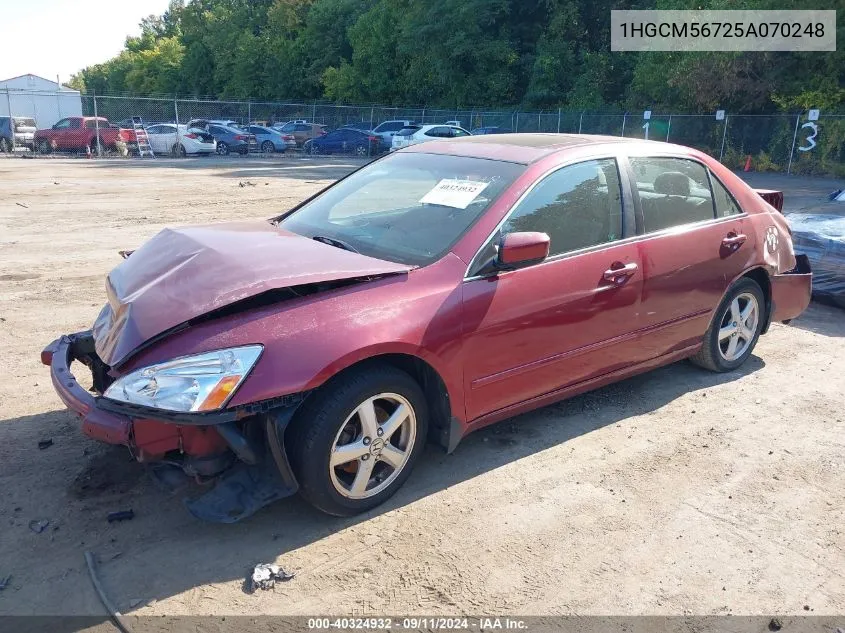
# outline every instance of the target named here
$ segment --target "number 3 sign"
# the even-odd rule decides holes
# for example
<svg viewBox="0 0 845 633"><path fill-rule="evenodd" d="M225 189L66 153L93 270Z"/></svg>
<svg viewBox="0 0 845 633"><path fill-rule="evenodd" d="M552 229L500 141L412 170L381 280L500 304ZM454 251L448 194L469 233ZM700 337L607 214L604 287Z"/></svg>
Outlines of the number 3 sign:
<svg viewBox="0 0 845 633"><path fill-rule="evenodd" d="M809 135L803 141L809 145L802 145L797 148L800 151L804 152L812 150L816 145L815 139L818 133L818 127L816 123L812 122L807 122L800 127L803 129L807 127L810 131Z"/></svg>
<svg viewBox="0 0 845 633"><path fill-rule="evenodd" d="M819 109L811 109L808 113L808 121L800 127L803 129L807 128L809 132L808 136L804 139L804 143L808 144L806 146L803 144L796 149L803 152L809 151L816 147L816 143L815 139L818 133L818 125L813 121L817 121L819 117Z"/></svg>

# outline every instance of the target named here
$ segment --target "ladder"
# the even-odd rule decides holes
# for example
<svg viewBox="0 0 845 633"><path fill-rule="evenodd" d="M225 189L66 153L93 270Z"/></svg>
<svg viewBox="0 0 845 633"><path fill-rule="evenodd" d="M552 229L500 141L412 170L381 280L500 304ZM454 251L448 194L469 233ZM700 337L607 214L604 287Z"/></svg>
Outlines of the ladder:
<svg viewBox="0 0 845 633"><path fill-rule="evenodd" d="M133 129L135 136L139 157L143 158L146 155L155 158L153 151L149 143L149 139L141 117L136 116L132 118Z"/></svg>

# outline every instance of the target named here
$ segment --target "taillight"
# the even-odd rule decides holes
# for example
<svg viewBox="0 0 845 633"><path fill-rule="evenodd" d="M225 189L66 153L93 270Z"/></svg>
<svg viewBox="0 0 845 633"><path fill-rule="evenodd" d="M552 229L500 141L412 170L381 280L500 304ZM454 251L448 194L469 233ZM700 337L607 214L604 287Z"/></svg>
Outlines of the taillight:
<svg viewBox="0 0 845 633"><path fill-rule="evenodd" d="M283 135L283 140L288 141L294 141L295 139L295 137L291 135L285 135L284 137Z"/></svg>
<svg viewBox="0 0 845 633"><path fill-rule="evenodd" d="M241 141L246 140L249 138L247 136L241 135L235 135L234 140Z"/></svg>
<svg viewBox="0 0 845 633"><path fill-rule="evenodd" d="M375 136L370 136L369 135L368 140L372 142L379 141L380 139L379 137Z"/></svg>
<svg viewBox="0 0 845 633"><path fill-rule="evenodd" d="M188 133L184 135L185 138L192 139L197 139L198 137L199 136L194 133Z"/></svg>
<svg viewBox="0 0 845 633"><path fill-rule="evenodd" d="M323 136L321 135L325 135L328 133L324 130L321 130L320 135Z"/></svg>

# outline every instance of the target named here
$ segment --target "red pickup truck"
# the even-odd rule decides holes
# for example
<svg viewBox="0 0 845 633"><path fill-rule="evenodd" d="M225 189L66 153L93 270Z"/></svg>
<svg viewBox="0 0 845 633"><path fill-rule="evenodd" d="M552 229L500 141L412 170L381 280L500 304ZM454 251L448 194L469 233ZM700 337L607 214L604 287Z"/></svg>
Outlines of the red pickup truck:
<svg viewBox="0 0 845 633"><path fill-rule="evenodd" d="M103 117L70 117L59 120L52 128L36 130L34 137L34 142L37 149L40 153L49 153L54 150L63 150L90 151L95 154L97 150L97 137L99 133L100 146L103 150L116 148L116 143L120 129Z"/></svg>

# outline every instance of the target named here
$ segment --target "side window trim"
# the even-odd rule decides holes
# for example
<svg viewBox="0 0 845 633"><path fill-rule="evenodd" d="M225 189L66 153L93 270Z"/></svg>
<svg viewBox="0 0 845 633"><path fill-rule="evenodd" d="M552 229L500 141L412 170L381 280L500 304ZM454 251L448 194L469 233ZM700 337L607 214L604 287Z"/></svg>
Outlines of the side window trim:
<svg viewBox="0 0 845 633"><path fill-rule="evenodd" d="M640 237L651 236L674 231L684 227L704 225L708 223L726 220L717 216L716 204L711 179L711 170L707 165L695 157L665 153L657 153L655 154L626 154L623 161L626 165L633 200L636 219L636 235ZM663 159L684 160L696 163L703 168L708 178L708 186L710 191L713 217L707 219L649 232L645 231L644 218L641 201L636 183L636 177L630 158L643 159Z"/></svg>
<svg viewBox="0 0 845 633"><path fill-rule="evenodd" d="M474 254L465 272L463 281L469 281L489 277L489 275L479 275L473 271L479 267L478 257L485 250L519 206L532 192L540 183L560 170L579 164L593 161L610 160L615 161L619 180L621 200L622 224L622 236L616 240L550 256L538 265L561 260L580 254L614 246L637 235L632 212L633 206L633 200L631 196L632 182L624 165L625 155L617 153L602 153L594 156L580 157L552 167L537 178L520 196L511 206Z"/></svg>

